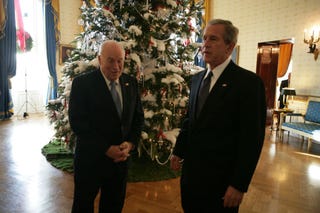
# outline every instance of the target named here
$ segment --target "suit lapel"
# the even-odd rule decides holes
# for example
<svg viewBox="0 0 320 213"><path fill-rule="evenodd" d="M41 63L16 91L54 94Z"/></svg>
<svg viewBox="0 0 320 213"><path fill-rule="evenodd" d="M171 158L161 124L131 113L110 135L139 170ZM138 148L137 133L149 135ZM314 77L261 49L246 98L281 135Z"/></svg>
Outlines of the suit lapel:
<svg viewBox="0 0 320 213"><path fill-rule="evenodd" d="M97 88L97 93L102 93L100 94L102 95L97 97L102 97L107 96L107 99L112 99L112 97L105 80L100 70L96 71L96 79L93 85L95 85ZM107 100L104 98L100 99L103 100Z"/></svg>
<svg viewBox="0 0 320 213"><path fill-rule="evenodd" d="M198 94L202 80L204 77L206 73L206 70L203 71L193 78L192 83L192 88L194 88L195 89L191 90L190 98L190 102L191 106L190 105L191 118L192 120L196 120L196 116L197 98Z"/></svg>
<svg viewBox="0 0 320 213"><path fill-rule="evenodd" d="M210 96L216 92L219 91L221 92L221 88L223 90L227 89L230 85L231 82L230 81L232 78L232 71L234 70L233 67L233 62L231 61L222 73L220 77L217 80L214 86L210 92Z"/></svg>
<svg viewBox="0 0 320 213"><path fill-rule="evenodd" d="M130 100L131 98L129 94L130 94L130 90L131 86L130 83L124 75L121 75L119 81L121 86L122 96L123 109L122 114L122 118L126 117L126 116L129 111L129 106Z"/></svg>

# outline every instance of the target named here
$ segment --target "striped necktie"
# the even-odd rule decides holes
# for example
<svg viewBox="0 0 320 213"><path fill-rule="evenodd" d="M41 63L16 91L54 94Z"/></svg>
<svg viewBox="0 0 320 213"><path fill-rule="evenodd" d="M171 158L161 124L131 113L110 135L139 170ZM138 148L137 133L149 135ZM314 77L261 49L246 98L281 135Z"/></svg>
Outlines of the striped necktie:
<svg viewBox="0 0 320 213"><path fill-rule="evenodd" d="M213 75L212 71L210 71L207 76L203 81L200 88L198 93L197 108L197 112L196 116L199 117L199 115L206 100L208 95L209 95L209 91L211 82L211 78Z"/></svg>

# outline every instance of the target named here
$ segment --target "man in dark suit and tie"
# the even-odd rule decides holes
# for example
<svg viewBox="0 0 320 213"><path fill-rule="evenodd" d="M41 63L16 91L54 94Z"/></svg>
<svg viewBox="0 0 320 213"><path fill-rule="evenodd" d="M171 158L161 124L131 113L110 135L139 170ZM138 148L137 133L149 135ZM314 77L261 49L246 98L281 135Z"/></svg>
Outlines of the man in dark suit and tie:
<svg viewBox="0 0 320 213"><path fill-rule="evenodd" d="M229 20L215 19L210 21L204 30L202 52L205 62L209 65L208 69L194 75L192 79L188 110L175 146L170 166L175 170L182 168L182 173L180 182L182 207L186 213L193 213L238 212L239 206L249 185L257 164L263 144L265 132L266 113L265 90L262 80L254 73L239 67L232 61L230 56L237 42L238 30Z"/></svg>
<svg viewBox="0 0 320 213"><path fill-rule="evenodd" d="M91 72L77 77L73 80L69 104L69 119L71 127L77 137L76 143L74 163L74 199L72 212L94 212L94 201L100 189L99 213L105 212L120 213L123 207L126 193L126 185L128 168L127 161L130 151L137 145L141 132L144 120L144 117L136 79L126 74L122 73L125 59L125 53L123 48L117 41L105 41L101 46L98 57L100 69Z"/></svg>
<svg viewBox="0 0 320 213"><path fill-rule="evenodd" d="M288 79L282 80L280 86L279 90L280 92L279 99L278 97L279 103L279 108L282 109L285 107L285 104L287 100L285 99L287 98L282 95L282 89L290 86L289 85L290 73Z"/></svg>

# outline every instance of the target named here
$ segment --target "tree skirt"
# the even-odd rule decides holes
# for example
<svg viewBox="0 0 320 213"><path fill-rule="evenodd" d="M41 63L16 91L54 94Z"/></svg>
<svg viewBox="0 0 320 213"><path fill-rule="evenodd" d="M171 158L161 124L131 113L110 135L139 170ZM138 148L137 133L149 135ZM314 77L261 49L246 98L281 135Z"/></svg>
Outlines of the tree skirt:
<svg viewBox="0 0 320 213"><path fill-rule="evenodd" d="M157 181L175 178L180 176L180 172L175 172L170 169L169 163L163 165L159 165L156 161L152 161L146 154L139 157L137 153L133 153L131 156L131 160L129 169L128 174L128 182L138 182ZM51 165L61 170L71 173L73 172L73 153L68 150L62 146L60 142L55 140L53 140L42 148L42 153L46 158Z"/></svg>

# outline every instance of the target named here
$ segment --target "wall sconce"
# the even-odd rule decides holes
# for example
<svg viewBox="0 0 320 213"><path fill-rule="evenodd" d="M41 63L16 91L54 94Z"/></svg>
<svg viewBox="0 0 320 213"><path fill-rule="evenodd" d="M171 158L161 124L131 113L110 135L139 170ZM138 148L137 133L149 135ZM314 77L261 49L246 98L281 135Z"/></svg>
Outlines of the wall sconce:
<svg viewBox="0 0 320 213"><path fill-rule="evenodd" d="M285 109L288 109L289 102L288 100L288 96L295 96L296 94L296 92L294 88L290 88L287 87L283 88L282 87L281 94L282 96L283 94L283 102L285 106L284 110ZM292 98L293 100L293 97Z"/></svg>
<svg viewBox="0 0 320 213"><path fill-rule="evenodd" d="M316 38L314 37L314 33L315 31L313 30L312 34L309 40L308 41L305 37L306 29L304 32L304 43L308 44L309 46L309 52L307 53L313 53L314 55L314 60L317 60L319 54L319 50L316 45L320 40L320 29L319 32L318 38Z"/></svg>

